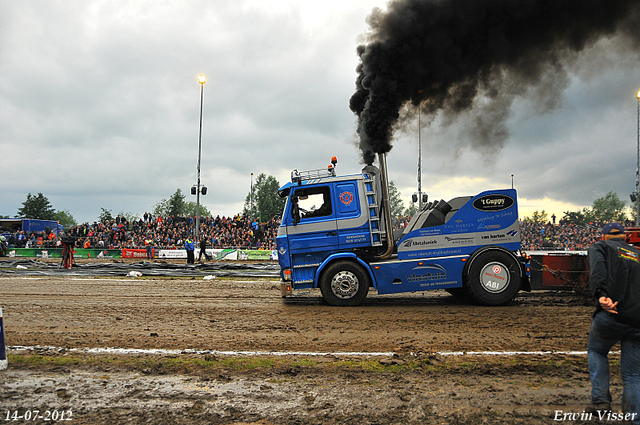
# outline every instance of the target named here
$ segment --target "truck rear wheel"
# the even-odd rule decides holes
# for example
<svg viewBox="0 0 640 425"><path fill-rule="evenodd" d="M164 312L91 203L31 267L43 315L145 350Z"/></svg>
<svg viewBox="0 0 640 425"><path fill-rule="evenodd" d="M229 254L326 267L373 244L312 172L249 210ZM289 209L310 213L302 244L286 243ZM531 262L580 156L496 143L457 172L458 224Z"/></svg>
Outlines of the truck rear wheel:
<svg viewBox="0 0 640 425"><path fill-rule="evenodd" d="M469 294L473 299L481 304L494 306L507 304L512 301L520 288L520 270L519 265L515 259L507 253L498 251L489 251L481 254L473 260L469 269L466 283Z"/></svg>
<svg viewBox="0 0 640 425"><path fill-rule="evenodd" d="M369 288L370 280L365 270L359 265L350 261L338 261L328 266L322 274L320 281L320 287L323 297L328 304L335 306L357 306L366 298Z"/></svg>

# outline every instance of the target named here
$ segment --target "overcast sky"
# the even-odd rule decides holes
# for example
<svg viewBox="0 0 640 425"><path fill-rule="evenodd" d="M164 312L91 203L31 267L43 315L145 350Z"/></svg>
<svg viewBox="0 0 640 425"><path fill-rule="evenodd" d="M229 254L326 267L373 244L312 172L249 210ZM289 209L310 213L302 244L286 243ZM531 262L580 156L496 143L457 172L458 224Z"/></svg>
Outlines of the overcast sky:
<svg viewBox="0 0 640 425"><path fill-rule="evenodd" d="M200 98L197 75L205 73L201 179L210 191L200 200L213 214L230 215L241 211L251 183L251 173L274 175L282 185L288 181L292 169L325 168L333 154L338 157L338 173L358 173L362 167L355 134L356 120L348 105L355 88L357 49L367 31L366 18L374 7L385 8L385 0L153 1L38 1L0 2L0 215L15 216L28 194L42 192L56 210L68 210L78 222L95 221L103 209L140 215L180 188L191 201L190 187L196 183ZM422 126L422 189L433 199L475 194L483 190L510 187L512 173L519 196L521 217L543 209L561 218L562 212L592 205L593 200L613 190L626 202L635 188L637 112L636 92L640 89L640 57L615 39L608 39L582 53L552 108L541 111L534 100L536 92L515 100L508 123L509 136L502 150L481 152L468 148L475 116L464 116L446 127L441 119ZM390 176L403 196L406 206L417 187L418 120L409 120L405 130L397 132L388 159Z"/></svg>

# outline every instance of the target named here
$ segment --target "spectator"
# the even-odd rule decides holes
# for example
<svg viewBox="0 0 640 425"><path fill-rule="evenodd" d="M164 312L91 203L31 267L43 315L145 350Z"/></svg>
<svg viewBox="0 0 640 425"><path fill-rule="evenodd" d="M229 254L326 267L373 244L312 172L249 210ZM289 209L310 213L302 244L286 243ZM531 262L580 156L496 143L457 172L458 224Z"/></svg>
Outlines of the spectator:
<svg viewBox="0 0 640 425"><path fill-rule="evenodd" d="M628 414L632 414L633 424L640 424L640 337L640 292L638 288L640 284L640 250L625 242L625 228L616 222L605 225L602 231L605 239L596 243L589 249L588 258L590 269L590 289L597 302L597 306L589 333L588 350L588 364L592 386L590 411L611 411L611 395L609 389L609 362L608 355L611 348L619 342L621 347L620 368L623 383L622 410Z"/></svg>
<svg viewBox="0 0 640 425"><path fill-rule="evenodd" d="M187 264L194 264L194 242L188 237L187 237L184 244L187 254Z"/></svg>
<svg viewBox="0 0 640 425"><path fill-rule="evenodd" d="M153 259L154 256L153 251L153 242L152 238L148 237L145 238L145 243L146 249L147 259ZM146 217L146 212L145 214L145 219Z"/></svg>
<svg viewBox="0 0 640 425"><path fill-rule="evenodd" d="M199 247L200 251L199 254L198 261L201 261L202 256L204 255L206 260L210 259L208 254L206 252L206 248L207 244L205 236L201 236L200 242L199 243Z"/></svg>

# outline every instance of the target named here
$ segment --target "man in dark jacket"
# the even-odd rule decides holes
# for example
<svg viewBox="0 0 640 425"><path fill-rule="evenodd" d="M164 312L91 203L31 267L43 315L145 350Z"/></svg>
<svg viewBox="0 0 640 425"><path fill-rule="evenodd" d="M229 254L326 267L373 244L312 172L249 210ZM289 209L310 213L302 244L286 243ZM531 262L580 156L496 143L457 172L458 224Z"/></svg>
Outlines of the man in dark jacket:
<svg viewBox="0 0 640 425"><path fill-rule="evenodd" d="M207 247L206 237L202 236L199 245L200 250L199 254L198 261L201 261L202 256L204 255L206 260L210 259L209 255L206 252L206 245Z"/></svg>
<svg viewBox="0 0 640 425"><path fill-rule="evenodd" d="M620 367L623 384L622 410L629 415L624 420L631 420L633 424L640 424L640 251L633 246L626 243L624 227L617 223L611 223L604 226L602 233L604 239L593 244L589 249L588 256L590 271L590 291L597 300L597 304L589 334L588 351L588 361L592 387L592 410L611 411L611 395L609 391L609 369L608 354L612 346L621 342L621 352Z"/></svg>

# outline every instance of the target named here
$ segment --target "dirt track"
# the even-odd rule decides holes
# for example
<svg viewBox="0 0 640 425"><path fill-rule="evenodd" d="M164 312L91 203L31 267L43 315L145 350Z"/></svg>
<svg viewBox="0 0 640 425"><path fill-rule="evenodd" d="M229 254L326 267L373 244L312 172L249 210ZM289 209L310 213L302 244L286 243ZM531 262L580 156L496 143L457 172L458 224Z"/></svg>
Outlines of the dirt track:
<svg viewBox="0 0 640 425"><path fill-rule="evenodd" d="M510 307L483 307L461 304L444 291L388 297L371 294L362 306L355 308L332 308L322 301L319 292L310 291L292 299L282 300L276 280L177 278L65 278L0 276L7 346L51 346L65 348L54 358L74 357L74 361L58 367L56 362L35 365L30 352L10 351L10 370L3 373L5 381L0 390L0 411L36 408L73 408L74 423L170 423L422 423L553 423L556 410L581 413L589 400L589 384L584 355L452 356L441 353L464 351L585 351L592 302L568 292L522 293ZM176 355L155 356L154 367L132 366L122 358L105 363L103 356L74 353L67 349L89 347L184 349L231 351L334 353L326 356L264 356L267 365L248 369L228 366L223 355L181 355L176 357L205 361L185 370L161 362ZM341 355L346 352L394 352L394 356ZM620 387L616 376L612 394L619 399Z"/></svg>

